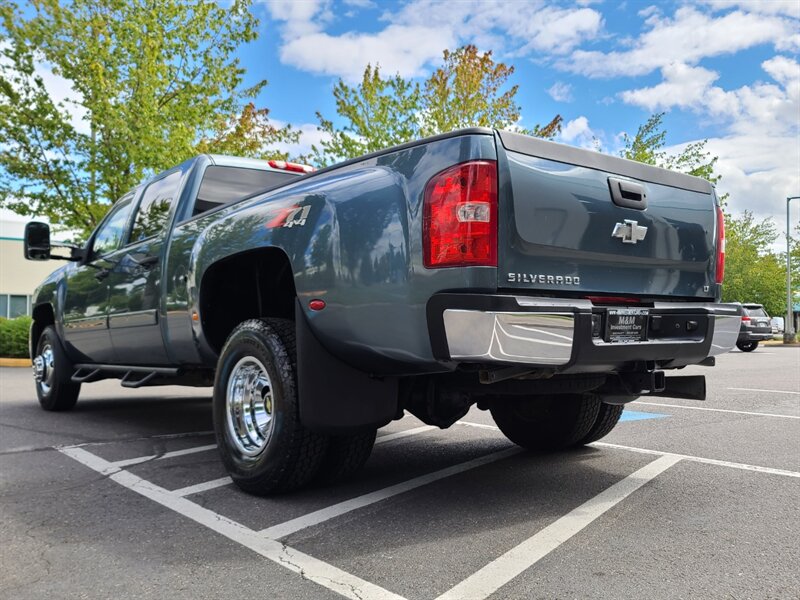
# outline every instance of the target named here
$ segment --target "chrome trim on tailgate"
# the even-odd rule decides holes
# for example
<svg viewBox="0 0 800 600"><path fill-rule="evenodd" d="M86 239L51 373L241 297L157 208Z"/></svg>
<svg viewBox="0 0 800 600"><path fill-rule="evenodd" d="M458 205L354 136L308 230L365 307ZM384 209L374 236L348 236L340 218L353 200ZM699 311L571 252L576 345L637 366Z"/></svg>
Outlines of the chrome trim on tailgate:
<svg viewBox="0 0 800 600"><path fill-rule="evenodd" d="M446 309L443 316L451 359L482 359L494 361L529 364L562 365L570 361L574 335L574 316L570 313L527 313L489 312L470 310Z"/></svg>

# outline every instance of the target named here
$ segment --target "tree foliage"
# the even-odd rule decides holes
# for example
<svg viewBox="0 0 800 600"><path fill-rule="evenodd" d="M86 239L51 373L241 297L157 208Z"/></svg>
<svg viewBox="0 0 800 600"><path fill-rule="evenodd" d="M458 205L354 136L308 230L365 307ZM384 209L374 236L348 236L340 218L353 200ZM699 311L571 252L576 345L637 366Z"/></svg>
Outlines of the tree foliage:
<svg viewBox="0 0 800 600"><path fill-rule="evenodd" d="M22 8L12 0L0 0L0 171L0 202L23 215L44 215L57 224L84 232L92 229L112 201L150 174L163 170L203 150L262 155L266 145L292 140L293 131L267 127L266 112L247 103L266 85L265 80L245 88L244 72L234 54L239 46L256 38L256 21L249 11L249 0L235 0L226 7L210 0L185 3L178 0L163 0L155 4L141 0L37 0ZM45 85L57 78L71 90L69 99L54 101Z"/></svg>
<svg viewBox="0 0 800 600"><path fill-rule="evenodd" d="M381 78L379 67L367 64L361 82L353 88L340 79L333 89L337 113L345 123L343 127L337 128L332 121L325 118L318 111L319 129L327 134L329 139L322 141L319 147L312 146L312 159L323 167L337 161L361 155L387 147L409 141L417 135L419 130L417 119L421 99L419 85L408 81L399 76Z"/></svg>
<svg viewBox="0 0 800 600"><path fill-rule="evenodd" d="M494 61L491 52L480 53L475 46L468 45L452 51L445 50L442 63L421 85L398 76L382 78L379 65L367 65L361 83L352 87L340 79L334 89L338 119L336 123L317 112L319 128L329 138L313 149L313 160L324 165L423 137L472 126L483 126L504 129L517 127L521 108L516 104L517 85L507 86L515 68ZM552 137L560 131L561 117L557 116L544 126L538 125L523 132L541 137Z"/></svg>
<svg viewBox="0 0 800 600"><path fill-rule="evenodd" d="M663 150L666 144L666 132L663 128L664 112L651 115L646 122L639 127L635 135L631 137L627 133L623 133L624 148L620 152L621 157L685 173L706 179L715 184L721 179L720 175L715 173L715 166L719 157L712 157L706 149L707 140L691 143L686 146L680 154L670 154Z"/></svg>
<svg viewBox="0 0 800 600"><path fill-rule="evenodd" d="M746 212L737 218L726 215L726 266L723 290L723 301L730 302L762 303L770 315L782 315L785 311L785 267L779 256L770 251L770 246L778 236L773 219L756 220L751 212Z"/></svg>

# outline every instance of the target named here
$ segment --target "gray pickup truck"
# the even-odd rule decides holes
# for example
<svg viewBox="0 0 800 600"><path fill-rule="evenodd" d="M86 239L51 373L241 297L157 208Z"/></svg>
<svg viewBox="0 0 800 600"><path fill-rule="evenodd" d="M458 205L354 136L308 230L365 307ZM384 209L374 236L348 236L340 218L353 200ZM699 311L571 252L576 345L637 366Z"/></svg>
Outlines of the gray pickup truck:
<svg viewBox="0 0 800 600"><path fill-rule="evenodd" d="M644 394L704 399L703 376L665 377L665 372L693 364L714 365L714 357L733 348L740 330L740 307L719 303L724 263L723 217L713 187L706 180L509 132L474 127L398 146L315 172L294 164L201 155L153 178L117 200L84 247L69 247L68 264L51 275L34 294L30 348L38 397L44 410L65 410L76 404L81 384L116 377L126 387L171 384L214 386L213 413L220 454L234 481L247 492L266 494L292 489L313 480L335 481L355 473L369 457L377 429L408 411L426 423L447 429L473 406L489 411L508 439L531 450L552 450L590 443L612 431L626 403ZM29 223L26 233L26 257L35 260L54 258L47 224Z"/></svg>

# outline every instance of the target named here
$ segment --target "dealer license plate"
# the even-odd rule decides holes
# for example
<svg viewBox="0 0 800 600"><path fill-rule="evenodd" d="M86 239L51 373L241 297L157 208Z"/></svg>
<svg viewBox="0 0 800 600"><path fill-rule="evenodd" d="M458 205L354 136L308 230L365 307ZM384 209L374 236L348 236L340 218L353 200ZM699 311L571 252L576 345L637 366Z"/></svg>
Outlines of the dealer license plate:
<svg viewBox="0 0 800 600"><path fill-rule="evenodd" d="M631 308L621 308L617 309L608 309L606 315L605 342L621 342L642 341L647 339L647 326L649 314L649 309Z"/></svg>

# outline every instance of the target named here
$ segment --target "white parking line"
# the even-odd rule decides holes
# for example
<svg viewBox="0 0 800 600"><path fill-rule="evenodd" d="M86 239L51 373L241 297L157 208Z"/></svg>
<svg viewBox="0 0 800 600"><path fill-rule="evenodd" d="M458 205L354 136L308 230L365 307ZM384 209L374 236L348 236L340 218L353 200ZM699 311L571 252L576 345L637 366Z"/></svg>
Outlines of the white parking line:
<svg viewBox="0 0 800 600"><path fill-rule="evenodd" d="M171 491L170 493L180 497L184 497L218 488L232 483L232 479L227 476L221 478L189 486Z"/></svg>
<svg viewBox="0 0 800 600"><path fill-rule="evenodd" d="M154 460L160 460L188 455L195 453L211 450L216 448L218 444L209 444L165 453L161 455L150 455L112 462L112 465L119 468L123 468L143 463ZM437 428L432 426L422 426L419 427L381 436L376 439L375 443L378 444L384 443L425 432ZM72 447L81 447L82 445Z"/></svg>
<svg viewBox="0 0 800 600"><path fill-rule="evenodd" d="M759 472L796 478L800 478L800 472L753 465L695 456L641 448L601 442L593 442L591 446L625 450L645 454L664 456L669 456L688 461L714 465L743 470Z"/></svg>
<svg viewBox="0 0 800 600"><path fill-rule="evenodd" d="M473 427L478 428L491 430L495 431L499 431L499 428L496 426L485 424L476 423L464 421L457 421L456 424Z"/></svg>
<svg viewBox="0 0 800 600"><path fill-rule="evenodd" d="M721 409L704 407L688 406L650 402L635 401L631 404L646 406L653 406L675 408L693 410L718 412L757 416L794 419L800 419L800 416L780 414L757 412L743 411L728 409Z"/></svg>
<svg viewBox="0 0 800 600"><path fill-rule="evenodd" d="M581 531L602 515L647 483L681 460L674 456L662 456L618 482L549 525L539 532L493 561L440 596L436 600L461 600L465 598L472 600L487 598L562 544Z"/></svg>
<svg viewBox="0 0 800 600"><path fill-rule="evenodd" d="M747 388L733 387L729 387L728 390L745 391L761 392L776 393L796 395L800 395L800 391L775 390L773 389Z"/></svg>
<svg viewBox="0 0 800 600"><path fill-rule="evenodd" d="M522 449L514 447L494 453L411 479L407 481L336 504L262 530L260 533L273 539L279 539L301 530L321 523L350 512L428 484L520 453Z"/></svg>
<svg viewBox="0 0 800 600"><path fill-rule="evenodd" d="M177 439L191 437L198 437L214 435L214 431L196 431L192 432L188 432L165 434L157 434L149 436L129 437L118 438L110 440L105 440L86 442L70 445L70 447L86 447L113 444L128 443L142 441L169 439ZM53 448L57 449L61 446L56 446Z"/></svg>
<svg viewBox="0 0 800 600"><path fill-rule="evenodd" d="M437 429L436 427L427 425L383 435L376 438L375 443L377 445L406 437L415 435L429 431L433 429Z"/></svg>
<svg viewBox="0 0 800 600"><path fill-rule="evenodd" d="M603 442L594 442L589 446L601 447L624 450L640 453L661 456L669 456L678 458L689 461L744 470L766 473L796 478L800 478L800 472L741 463L727 461L696 456L668 452L664 451L647 449ZM463 421L459 421L456 423L463 425L499 431L499 428L494 426Z"/></svg>
<svg viewBox="0 0 800 600"><path fill-rule="evenodd" d="M72 447L59 449L65 454L98 472L108 475L115 482L246 547L264 557L324 587L352 600L404 600L402 597L324 562L264 536L236 522L166 490L127 471L120 470L113 464L100 458L81 448Z"/></svg>
<svg viewBox="0 0 800 600"><path fill-rule="evenodd" d="M125 460L109 463L118 468L122 468L131 466L154 460L160 460L182 456L212 450L216 448L217 444L211 444L207 445L168 452L160 455L153 455L143 456Z"/></svg>

